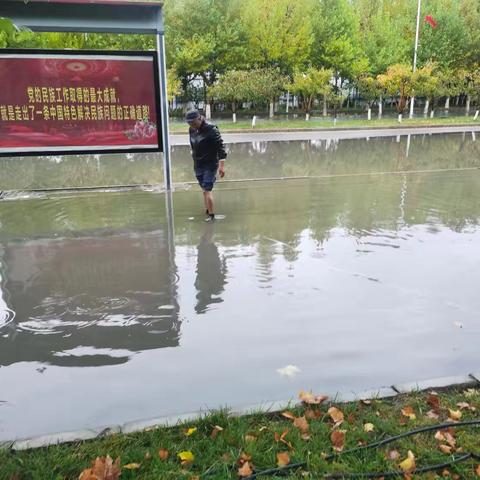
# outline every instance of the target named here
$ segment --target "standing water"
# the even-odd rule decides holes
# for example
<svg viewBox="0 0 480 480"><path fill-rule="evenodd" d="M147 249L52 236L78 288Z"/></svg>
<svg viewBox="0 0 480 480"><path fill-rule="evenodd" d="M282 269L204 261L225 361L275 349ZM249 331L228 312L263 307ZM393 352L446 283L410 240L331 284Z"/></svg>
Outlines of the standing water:
<svg viewBox="0 0 480 480"><path fill-rule="evenodd" d="M406 155L406 139L349 140L332 143L299 142L231 145L227 174L231 179L252 178L248 181L221 182L216 195L218 211L226 217L212 225L204 223L198 188L189 184L173 193L174 215L168 222L163 194L141 191L69 195L9 194L0 206L0 440L107 425L222 406L242 406L292 398L303 388L330 394L434 377L465 374L478 368L480 255L480 192L479 147L470 136L411 137ZM192 181L191 165L187 148L175 147L175 181ZM277 371L294 364L296 375L288 378ZM263 178L305 177L286 180L259 180ZM34 180L40 185L49 181L47 175Z"/></svg>

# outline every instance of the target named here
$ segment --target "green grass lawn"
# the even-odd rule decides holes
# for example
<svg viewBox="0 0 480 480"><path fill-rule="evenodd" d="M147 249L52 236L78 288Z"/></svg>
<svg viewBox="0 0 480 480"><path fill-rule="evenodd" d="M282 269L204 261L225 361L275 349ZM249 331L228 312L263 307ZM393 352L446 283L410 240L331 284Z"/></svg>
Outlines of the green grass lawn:
<svg viewBox="0 0 480 480"><path fill-rule="evenodd" d="M308 122L301 118L293 120L278 120L272 121L263 119L258 121L256 127L252 129L251 125L251 121L242 120L235 123L225 120L214 121L222 131L253 130L263 131L268 130L276 131L284 129L322 129L345 128L368 128L391 127L425 126L458 125L480 125L480 118L475 121L473 117L459 116L460 117L438 118L426 118L404 119L400 124L396 119L390 118L380 120L376 119L369 121L366 119L337 120L336 127L332 119L327 120L323 119L313 119ZM188 130L188 125L177 122L170 123L170 131L173 133L186 133Z"/></svg>
<svg viewBox="0 0 480 480"><path fill-rule="evenodd" d="M250 478L291 479L317 479L333 473L391 472L401 469L400 465L412 451L417 469L450 461L467 453L480 454L479 427L457 425L451 418L456 417L460 422L479 419L480 390L449 389L433 395L429 392L421 392L389 399L341 404L325 403L292 408L286 417L279 413L232 417L225 411L211 414L199 421L170 428L151 429L140 433L124 435L118 434L98 440L20 452L0 451L0 479L5 480L77 480L82 471L90 466L95 458L109 456L120 461L121 480L133 479L166 480L186 479L219 480L242 478L239 473L255 472ZM397 476L396 478L432 479L436 478L471 479L480 477L480 460L471 459L452 466L443 467L434 472ZM405 437L382 447L346 452L359 447L425 426L432 426L448 421L452 427L439 435L436 427L431 432ZM193 461L182 464L178 454L189 451L193 456ZM259 476L260 472L278 468L279 459L286 463L288 467ZM84 474L81 480L94 480L98 478ZM332 442L343 449L343 453L335 452ZM343 422L335 425L334 420L341 420L343 413ZM293 464L301 464L294 468L287 468ZM435 411L439 418L431 418ZM114 480L119 476L105 477ZM333 406L339 410L329 410Z"/></svg>

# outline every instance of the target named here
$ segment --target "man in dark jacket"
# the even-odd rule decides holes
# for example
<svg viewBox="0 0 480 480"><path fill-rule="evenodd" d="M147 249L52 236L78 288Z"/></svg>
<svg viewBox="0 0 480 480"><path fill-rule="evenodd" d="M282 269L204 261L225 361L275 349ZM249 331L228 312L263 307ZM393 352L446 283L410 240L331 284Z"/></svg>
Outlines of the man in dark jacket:
<svg viewBox="0 0 480 480"><path fill-rule="evenodd" d="M194 164L195 175L201 188L202 188L207 217L206 221L212 221L215 219L213 195L212 192L217 173L223 178L225 174L225 160L227 155L223 141L218 128L214 125L207 123L204 117L197 110L193 110L186 113L186 120L190 127L189 130L190 142Z"/></svg>

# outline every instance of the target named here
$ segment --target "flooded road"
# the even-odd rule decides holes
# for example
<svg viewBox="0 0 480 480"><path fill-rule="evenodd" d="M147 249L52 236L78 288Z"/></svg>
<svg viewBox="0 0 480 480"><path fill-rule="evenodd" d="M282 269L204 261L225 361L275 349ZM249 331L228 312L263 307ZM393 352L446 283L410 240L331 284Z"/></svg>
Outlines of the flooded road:
<svg viewBox="0 0 480 480"><path fill-rule="evenodd" d="M227 174L232 179L253 178L257 181L221 182L217 192L218 211L226 217L211 225L203 223L200 193L194 185L179 189L173 194L174 216L168 220L164 194L141 191L71 195L19 194L0 202L0 440L113 424L228 405L234 407L294 398L301 388L331 395L395 383L478 371L480 252L480 195L479 144L462 135L411 138L407 157L407 139L347 140L331 145L300 142L231 145ZM191 166L187 148L175 147L174 181L192 181ZM300 371L290 379L276 370L294 364ZM257 180L263 178L311 176L286 180Z"/></svg>

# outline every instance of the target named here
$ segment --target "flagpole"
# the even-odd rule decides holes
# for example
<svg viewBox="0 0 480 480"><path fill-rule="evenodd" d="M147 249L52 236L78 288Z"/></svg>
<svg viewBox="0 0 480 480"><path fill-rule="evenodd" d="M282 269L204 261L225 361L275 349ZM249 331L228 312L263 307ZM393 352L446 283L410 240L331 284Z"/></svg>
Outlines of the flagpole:
<svg viewBox="0 0 480 480"><path fill-rule="evenodd" d="M417 18L416 27L415 46L414 50L413 71L414 72L416 71L417 57L418 44L419 38L420 18L421 8L421 0L418 0ZM410 106L410 113L409 118L413 118L414 108L414 100L415 100L414 96L411 97Z"/></svg>

